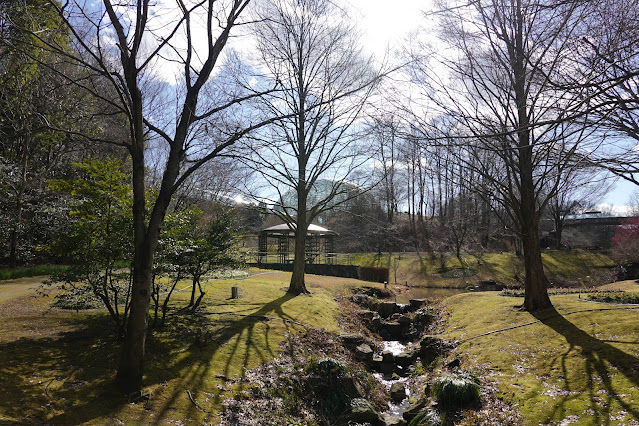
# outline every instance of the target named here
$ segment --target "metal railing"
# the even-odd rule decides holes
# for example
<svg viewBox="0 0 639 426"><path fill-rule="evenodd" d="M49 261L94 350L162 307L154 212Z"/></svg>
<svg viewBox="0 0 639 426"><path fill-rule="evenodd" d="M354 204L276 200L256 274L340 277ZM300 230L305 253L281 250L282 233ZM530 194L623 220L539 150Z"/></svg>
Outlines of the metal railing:
<svg viewBox="0 0 639 426"><path fill-rule="evenodd" d="M246 253L246 259L247 263L267 264L268 263L292 263L294 258L294 254L290 252L264 252L250 251ZM339 253L307 252L306 255L306 263L313 264L329 264L352 265L352 254L348 253Z"/></svg>

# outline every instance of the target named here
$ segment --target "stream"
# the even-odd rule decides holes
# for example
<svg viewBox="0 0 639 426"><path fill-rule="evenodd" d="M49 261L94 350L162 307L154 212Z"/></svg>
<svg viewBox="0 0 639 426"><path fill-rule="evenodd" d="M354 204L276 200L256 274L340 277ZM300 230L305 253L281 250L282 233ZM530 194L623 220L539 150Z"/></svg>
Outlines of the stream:
<svg viewBox="0 0 639 426"><path fill-rule="evenodd" d="M392 401L389 402L389 409L385 412L388 415L401 418L405 410L409 407L410 403L409 401L410 393L408 386L405 386L406 392L406 397L401 403L397 404ZM399 382L407 384L409 377L401 377L398 379L385 379L382 373L373 373L373 376L386 387L388 393L394 383ZM383 341L384 349L392 352L394 356L396 356L404 352L406 345L398 341Z"/></svg>

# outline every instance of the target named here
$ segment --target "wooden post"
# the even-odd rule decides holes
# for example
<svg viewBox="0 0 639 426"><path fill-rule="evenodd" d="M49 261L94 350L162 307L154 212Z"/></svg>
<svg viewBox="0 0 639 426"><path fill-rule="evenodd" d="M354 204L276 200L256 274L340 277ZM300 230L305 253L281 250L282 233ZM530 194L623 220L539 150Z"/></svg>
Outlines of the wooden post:
<svg viewBox="0 0 639 426"><path fill-rule="evenodd" d="M237 285L233 285L231 288L232 292L231 298L234 299L239 299L239 289Z"/></svg>

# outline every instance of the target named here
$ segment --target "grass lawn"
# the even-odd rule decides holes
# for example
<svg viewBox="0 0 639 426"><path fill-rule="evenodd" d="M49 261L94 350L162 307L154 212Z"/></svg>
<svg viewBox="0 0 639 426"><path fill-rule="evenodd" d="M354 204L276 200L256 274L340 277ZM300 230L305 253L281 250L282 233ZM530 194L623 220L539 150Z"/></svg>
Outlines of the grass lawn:
<svg viewBox="0 0 639 426"><path fill-rule="evenodd" d="M455 352L462 360L462 365L473 366L483 371L484 378L498 383L500 397L519 408L526 424L631 425L639 425L639 313L639 307L597 304L580 300L578 295L550 296L555 308L534 315L519 311L515 306L523 304L523 298L500 297L496 292L462 294L446 299L444 305L448 316L444 337L461 341ZM604 287L639 292L639 286L631 281ZM474 337L489 332L528 323L532 324L479 337Z"/></svg>
<svg viewBox="0 0 639 426"><path fill-rule="evenodd" d="M462 254L465 264L452 254L445 255L443 260L449 272L442 272L440 258L426 253L384 253L380 255L373 253L352 254L352 264L389 267L390 271L390 282L406 283L417 286L450 287L465 287L476 282L486 280L495 280L511 285L518 285L516 277L522 278L524 274L523 259L518 257L513 253L486 253L479 259L473 255ZM558 286L598 283L607 281L614 275L611 270L615 263L604 253L580 250L563 251L553 250L543 250L542 255L545 271L551 282ZM460 268L469 268L469 276L455 276L454 272L460 272Z"/></svg>
<svg viewBox="0 0 639 426"><path fill-rule="evenodd" d="M124 401L111 384L118 363L119 341L114 337L108 316L102 310L70 311L49 308L51 299L33 295L38 279L0 281L0 423L47 424L192 423L216 423L225 398L249 398L250 391L240 379L250 369L276 357L287 333L305 333L306 326L338 332L336 294L347 294L351 287L376 284L330 277L307 276L307 285L313 295L292 297L285 293L290 273L253 270L250 278L239 281L241 299L230 300L231 288L239 280L217 280L206 283L203 313L196 315L171 315L167 327L150 331L148 336L144 399L135 403ZM496 382L499 397L518 408L526 424L639 425L639 309L586 302L575 295L551 296L556 309L534 315L517 310L523 299L501 297L495 292L460 294L443 301L446 322L442 330L443 337L460 341L454 355L461 358L463 368L477 369L482 379ZM174 298L173 307L184 306L190 295L186 281ZM632 281L603 287L639 292L639 286ZM529 323L525 326L480 336L485 333Z"/></svg>
<svg viewBox="0 0 639 426"><path fill-rule="evenodd" d="M183 315L171 317L168 327L150 332L147 341L147 358L145 379L147 400L142 403L124 403L111 385L118 362L119 342L114 338L108 318L103 311L97 310L75 312L48 308L51 299L33 295L38 279L9 281L0 283L0 387L4 396L0 399L0 422L68 424L116 424L120 422L145 423L214 422L225 398L243 394L238 379L249 369L274 358L286 333L297 333L306 330L300 323L331 331L338 331L336 316L339 307L329 289L336 287L334 278L307 276L307 285L313 295L293 297L285 293L291 274L280 272L252 271L257 274L239 283L241 299L230 300L231 287L237 280L220 280L207 283L203 314L194 316ZM187 289L174 295L173 306L183 306L191 294ZM339 280L340 290L361 283L355 280Z"/></svg>

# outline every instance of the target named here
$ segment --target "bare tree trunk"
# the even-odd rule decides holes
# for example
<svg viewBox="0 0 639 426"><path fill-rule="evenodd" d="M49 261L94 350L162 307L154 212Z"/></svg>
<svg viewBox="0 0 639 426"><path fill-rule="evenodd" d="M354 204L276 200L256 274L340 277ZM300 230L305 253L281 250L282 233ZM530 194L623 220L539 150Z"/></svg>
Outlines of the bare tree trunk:
<svg viewBox="0 0 639 426"><path fill-rule="evenodd" d="M525 232L522 236L522 241L524 254L525 274L525 298L523 308L527 311L532 312L552 307L547 291L548 281L544 273L537 232L538 227L531 222L527 227L530 232Z"/></svg>
<svg viewBox="0 0 639 426"><path fill-rule="evenodd" d="M305 266L306 244L307 221L306 212L306 200L305 191L298 191L298 211L296 223L293 269L288 293L296 295L309 293L305 285ZM303 181L301 186L305 186Z"/></svg>

